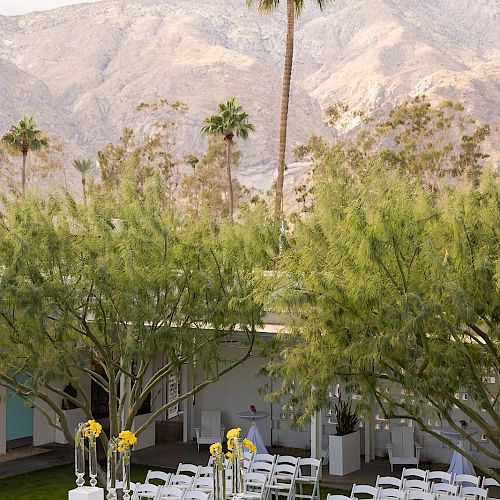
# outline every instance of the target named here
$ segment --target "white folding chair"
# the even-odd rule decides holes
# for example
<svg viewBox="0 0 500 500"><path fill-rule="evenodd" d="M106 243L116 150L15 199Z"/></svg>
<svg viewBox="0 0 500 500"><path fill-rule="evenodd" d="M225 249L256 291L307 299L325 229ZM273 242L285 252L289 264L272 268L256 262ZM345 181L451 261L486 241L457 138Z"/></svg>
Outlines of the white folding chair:
<svg viewBox="0 0 500 500"><path fill-rule="evenodd" d="M137 484L133 496L134 500L144 500L142 499L156 500L159 498L159 494L162 487L152 484Z"/></svg>
<svg viewBox="0 0 500 500"><path fill-rule="evenodd" d="M253 460L253 462L267 462L273 464L275 463L276 459L276 455L266 454L255 454Z"/></svg>
<svg viewBox="0 0 500 500"><path fill-rule="evenodd" d="M460 496L444 494L440 494L436 495L437 500L463 500Z"/></svg>
<svg viewBox="0 0 500 500"><path fill-rule="evenodd" d="M162 487L160 492L159 495L158 500L166 499L171 500L183 500L183 497L186 490L181 489L175 486L166 486Z"/></svg>
<svg viewBox="0 0 500 500"><path fill-rule="evenodd" d="M455 484L443 483L431 483L431 488L430 492L436 494L446 494L450 495L459 496L460 488L460 486Z"/></svg>
<svg viewBox="0 0 500 500"><path fill-rule="evenodd" d="M198 476L199 468L199 466L192 464L187 464L179 463L177 468L176 475L186 475L196 477Z"/></svg>
<svg viewBox="0 0 500 500"><path fill-rule="evenodd" d="M378 496L379 492L379 488L373 486L367 485L361 485L353 484L351 492L351 498L358 498L358 495L368 495L372 500L376 500Z"/></svg>
<svg viewBox="0 0 500 500"><path fill-rule="evenodd" d="M181 489L189 489L191 486L194 479L194 476L190 476L183 474L172 474L171 478L170 479L170 486L174 486Z"/></svg>
<svg viewBox="0 0 500 500"><path fill-rule="evenodd" d="M491 487L496 488L500 488L500 486L499 482L492 478L490 478L484 477L482 481L481 487L486 489ZM489 500L500 500L500 499L494 498L491 497L491 491L489 491L489 495L488 496Z"/></svg>
<svg viewBox="0 0 500 500"><path fill-rule="evenodd" d="M464 483L470 483L466 485L469 486L470 485L474 486L479 487L480 482L480 478L476 476L469 474L456 474L455 473L453 485L454 484L462 485Z"/></svg>
<svg viewBox="0 0 500 500"><path fill-rule="evenodd" d="M212 477L213 475L213 467L211 466L200 466L198 470L198 477Z"/></svg>
<svg viewBox="0 0 500 500"><path fill-rule="evenodd" d="M496 480L492 478L484 477L483 478L481 485L482 488L496 487L500 487L500 483Z"/></svg>
<svg viewBox="0 0 500 500"><path fill-rule="evenodd" d="M295 498L302 498L311 500L315 499L320 500L320 496L319 483L321 475L322 466L322 462L320 459L308 458L300 458L298 464L298 474L296 478L296 483L299 488L299 493L295 492ZM311 494L304 494L303 489L304 484L311 486Z"/></svg>
<svg viewBox="0 0 500 500"><path fill-rule="evenodd" d="M350 497L343 495L331 494L327 494L326 500L351 500L351 497Z"/></svg>
<svg viewBox="0 0 500 500"><path fill-rule="evenodd" d="M428 492L430 488L430 483L424 480L416 479L405 479L404 481L403 479L402 489L404 490L408 490Z"/></svg>
<svg viewBox="0 0 500 500"><path fill-rule="evenodd" d="M267 482L267 475L261 473L249 472L245 474L245 487L244 498L250 500L263 500L266 498L267 494L266 486Z"/></svg>
<svg viewBox="0 0 500 500"><path fill-rule="evenodd" d="M433 482L440 481L446 483L453 484L454 480L454 474L443 471L429 471L427 475L427 479L429 482Z"/></svg>
<svg viewBox="0 0 500 500"><path fill-rule="evenodd" d="M255 454L249 451L244 451L244 466L246 471L248 471L253 460Z"/></svg>
<svg viewBox="0 0 500 500"><path fill-rule="evenodd" d="M397 478L389 476L382 476L378 475L376 481L376 487L385 488L397 489L401 489L402 484L402 480L399 478Z"/></svg>
<svg viewBox="0 0 500 500"><path fill-rule="evenodd" d="M286 497L286 500L292 500L295 493L295 482L297 474L297 467L284 463L275 465L268 487L268 491L270 495L274 495L277 500L280 497Z"/></svg>
<svg viewBox="0 0 500 500"><path fill-rule="evenodd" d="M254 460L250 466L249 471L250 472L258 472L265 473L269 478L272 474L274 469L274 465L273 463L263 462L257 462Z"/></svg>
<svg viewBox="0 0 500 500"><path fill-rule="evenodd" d="M461 498L479 500L486 500L488 497L488 489L483 488L475 486L462 486L460 493Z"/></svg>
<svg viewBox="0 0 500 500"><path fill-rule="evenodd" d="M211 497L211 493L209 493L199 490L188 490L184 493L183 500L210 500Z"/></svg>
<svg viewBox="0 0 500 500"><path fill-rule="evenodd" d="M297 466L300 460L300 457L296 457L287 455L278 455L275 461L276 464L288 464L293 466Z"/></svg>
<svg viewBox="0 0 500 500"><path fill-rule="evenodd" d="M378 499L376 500L406 500L406 495L407 495L406 491L396 488L381 488L379 491Z"/></svg>
<svg viewBox="0 0 500 500"><path fill-rule="evenodd" d="M211 477L196 477L198 478L194 478L193 482L190 488L191 492L193 490L199 490L204 492L209 493L213 491L213 478Z"/></svg>
<svg viewBox="0 0 500 500"><path fill-rule="evenodd" d="M160 486L163 486L168 485L170 480L171 475L172 474L161 471L157 471L149 470L146 476L145 483L143 484L154 484L159 485L155 483L150 483L153 481L157 481L161 482Z"/></svg>
<svg viewBox="0 0 500 500"><path fill-rule="evenodd" d="M403 468L401 478L403 480L409 478L416 478L425 481L427 480L428 471L427 470L423 470L416 468Z"/></svg>
<svg viewBox="0 0 500 500"><path fill-rule="evenodd" d="M131 500L135 500L135 493L137 486L142 483L138 483L130 482L130 488L129 492ZM116 490L123 490L123 481L116 481L115 486Z"/></svg>
<svg viewBox="0 0 500 500"><path fill-rule="evenodd" d="M435 500L435 495L429 492L427 492L419 490L407 490L406 492L406 496L407 500Z"/></svg>

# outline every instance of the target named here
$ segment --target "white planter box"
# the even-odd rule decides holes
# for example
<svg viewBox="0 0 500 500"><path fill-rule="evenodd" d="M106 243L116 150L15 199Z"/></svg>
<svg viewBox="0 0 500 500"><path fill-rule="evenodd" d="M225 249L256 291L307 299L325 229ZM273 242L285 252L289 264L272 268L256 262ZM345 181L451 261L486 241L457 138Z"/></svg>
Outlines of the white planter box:
<svg viewBox="0 0 500 500"><path fill-rule="evenodd" d="M133 450L138 450L153 446L156 444L155 437L155 422L153 422L147 429L138 436L138 442L134 445ZM149 413L137 416L136 416L133 422L132 428L132 432L134 432L138 429L153 415Z"/></svg>
<svg viewBox="0 0 500 500"><path fill-rule="evenodd" d="M360 431L355 432L344 436L329 435L329 473L332 475L343 476L360 469Z"/></svg>
<svg viewBox="0 0 500 500"><path fill-rule="evenodd" d="M68 423L68 427L71 434L74 434L75 429L77 428L80 423L87 421L84 411L80 408L76 408L69 410L62 410L65 416ZM54 442L61 444L66 444L68 443L62 431L56 428L55 433ZM57 417L57 422L59 425L59 420Z"/></svg>

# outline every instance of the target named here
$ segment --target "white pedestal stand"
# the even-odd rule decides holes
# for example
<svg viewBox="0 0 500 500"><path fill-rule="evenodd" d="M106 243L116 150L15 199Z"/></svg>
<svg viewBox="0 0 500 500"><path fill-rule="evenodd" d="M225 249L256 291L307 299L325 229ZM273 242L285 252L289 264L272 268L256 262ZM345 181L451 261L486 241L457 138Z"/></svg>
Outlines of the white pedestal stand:
<svg viewBox="0 0 500 500"><path fill-rule="evenodd" d="M87 486L76 488L68 492L68 500L104 500L104 489L100 488L93 487Z"/></svg>

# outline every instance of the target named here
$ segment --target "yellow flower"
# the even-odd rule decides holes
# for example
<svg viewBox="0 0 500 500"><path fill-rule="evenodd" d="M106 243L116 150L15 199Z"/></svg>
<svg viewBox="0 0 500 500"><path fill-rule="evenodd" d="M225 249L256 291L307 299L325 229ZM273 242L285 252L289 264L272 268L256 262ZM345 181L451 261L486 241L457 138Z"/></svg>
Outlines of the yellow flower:
<svg viewBox="0 0 500 500"><path fill-rule="evenodd" d="M231 439L227 441L227 447L229 451L232 451L233 449L233 440L231 437Z"/></svg>
<svg viewBox="0 0 500 500"><path fill-rule="evenodd" d="M92 433L93 433L96 438L100 435L102 431L102 427L99 423L94 420L89 420L87 423L87 427L85 427L84 432L85 437L90 437Z"/></svg>
<svg viewBox="0 0 500 500"><path fill-rule="evenodd" d="M119 436L120 440L118 446L123 448L124 447L130 447L137 443L137 438L134 433L128 430L127 430L120 432Z"/></svg>
<svg viewBox="0 0 500 500"><path fill-rule="evenodd" d="M248 448L247 449L253 453L256 453L256 447L253 442L245 438L243 441L244 446Z"/></svg>
<svg viewBox="0 0 500 500"><path fill-rule="evenodd" d="M229 460L234 461L234 457L232 453L230 452L228 452L225 454L226 458L231 459Z"/></svg>
<svg viewBox="0 0 500 500"><path fill-rule="evenodd" d="M222 445L220 442L216 442L210 446L210 454L214 457L218 454L222 453Z"/></svg>
<svg viewBox="0 0 500 500"><path fill-rule="evenodd" d="M239 438L240 436L241 428L233 428L228 431L226 436L228 441L234 438Z"/></svg>

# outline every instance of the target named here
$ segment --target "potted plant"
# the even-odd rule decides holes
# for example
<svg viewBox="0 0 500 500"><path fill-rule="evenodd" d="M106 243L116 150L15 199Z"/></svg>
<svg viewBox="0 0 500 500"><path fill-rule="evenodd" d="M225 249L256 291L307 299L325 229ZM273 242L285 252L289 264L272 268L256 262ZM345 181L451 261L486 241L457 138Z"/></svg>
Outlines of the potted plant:
<svg viewBox="0 0 500 500"><path fill-rule="evenodd" d="M343 476L356 470L360 469L360 432L356 430L359 419L356 413L352 408L351 402L343 402L339 395L339 400L334 409L337 421L336 430L336 435L329 435L329 471L331 475Z"/></svg>

